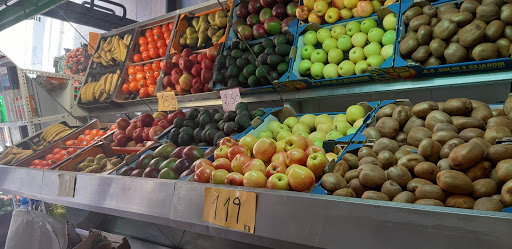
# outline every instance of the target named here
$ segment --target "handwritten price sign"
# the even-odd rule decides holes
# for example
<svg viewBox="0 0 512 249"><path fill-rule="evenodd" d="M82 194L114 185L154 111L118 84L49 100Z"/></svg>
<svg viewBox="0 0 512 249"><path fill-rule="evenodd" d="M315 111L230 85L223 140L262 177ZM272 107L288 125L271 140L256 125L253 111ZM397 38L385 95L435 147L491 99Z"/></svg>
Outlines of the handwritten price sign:
<svg viewBox="0 0 512 249"><path fill-rule="evenodd" d="M229 111L234 111L236 106L241 100L239 88L235 88L231 89L225 90L220 91L220 95L221 97L223 110L226 112Z"/></svg>
<svg viewBox="0 0 512 249"><path fill-rule="evenodd" d="M157 92L158 104L158 111L173 111L178 110L178 104L177 99L174 93L175 92L159 92L158 94Z"/></svg>
<svg viewBox="0 0 512 249"><path fill-rule="evenodd" d="M255 216L256 206L256 193L226 189L207 187L205 189L205 196L203 220L212 223L222 226L243 231L250 233L254 233Z"/></svg>

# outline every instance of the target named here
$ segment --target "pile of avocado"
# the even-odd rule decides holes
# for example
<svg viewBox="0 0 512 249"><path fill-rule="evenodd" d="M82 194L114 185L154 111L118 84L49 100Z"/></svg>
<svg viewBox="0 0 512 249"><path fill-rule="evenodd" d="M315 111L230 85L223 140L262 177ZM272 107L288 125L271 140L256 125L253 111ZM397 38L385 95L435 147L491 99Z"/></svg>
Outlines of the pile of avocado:
<svg viewBox="0 0 512 249"><path fill-rule="evenodd" d="M251 122L254 118L263 116L264 110L260 109L249 111L246 103L241 102L236 105L235 111L229 111L224 113L217 110L206 110L192 109L187 112L185 118L179 118L175 119L170 131L169 140L178 146L184 146L195 145L203 147L217 145L220 140L225 137L234 135L242 132L249 127Z"/></svg>
<svg viewBox="0 0 512 249"><path fill-rule="evenodd" d="M261 43L251 45L250 51L248 45L243 41L236 40L232 42L230 46L224 49L223 53L218 55L216 61L216 65L213 80L215 84L220 84L227 88L242 87L256 87L270 85L270 82L277 80L288 71L289 61L289 56L295 37L291 34L278 34L271 38L264 38Z"/></svg>

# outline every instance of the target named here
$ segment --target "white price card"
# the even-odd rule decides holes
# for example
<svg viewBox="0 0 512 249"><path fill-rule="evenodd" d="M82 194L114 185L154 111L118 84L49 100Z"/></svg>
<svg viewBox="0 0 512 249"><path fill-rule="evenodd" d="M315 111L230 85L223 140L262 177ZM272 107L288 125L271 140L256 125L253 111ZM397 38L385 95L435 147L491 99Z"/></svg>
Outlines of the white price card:
<svg viewBox="0 0 512 249"><path fill-rule="evenodd" d="M57 196L62 197L74 197L75 192L76 174L67 174L61 173L63 174L58 174L59 181L58 190Z"/></svg>
<svg viewBox="0 0 512 249"><path fill-rule="evenodd" d="M222 101L222 105L223 109L225 112L230 111L234 111L236 106L241 100L241 98L239 88L232 88L234 89L229 89L220 91L220 96Z"/></svg>

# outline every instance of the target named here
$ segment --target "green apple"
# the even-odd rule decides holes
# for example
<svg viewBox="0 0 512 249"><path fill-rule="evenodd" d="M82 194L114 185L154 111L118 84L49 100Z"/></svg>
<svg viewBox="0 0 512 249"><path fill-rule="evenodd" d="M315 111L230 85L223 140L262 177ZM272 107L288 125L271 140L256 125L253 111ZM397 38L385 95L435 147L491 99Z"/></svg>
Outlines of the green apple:
<svg viewBox="0 0 512 249"><path fill-rule="evenodd" d="M354 47L358 47L362 48L366 45L367 41L367 34L366 34L362 32L358 32L352 35L354 36L351 37L351 41Z"/></svg>
<svg viewBox="0 0 512 249"><path fill-rule="evenodd" d="M353 105L346 109L346 111L347 119L349 123L353 124L358 120L363 118L366 116L366 112L364 108L362 106L358 105Z"/></svg>
<svg viewBox="0 0 512 249"><path fill-rule="evenodd" d="M346 30L344 26L340 25L335 25L331 30L331 37L337 40L341 37L341 36L346 34Z"/></svg>
<svg viewBox="0 0 512 249"><path fill-rule="evenodd" d="M333 123L336 123L342 121L347 121L346 114L340 113L341 114L337 114L333 119Z"/></svg>
<svg viewBox="0 0 512 249"><path fill-rule="evenodd" d="M273 137L277 140L277 138L278 134L284 131L287 131L291 133L289 127L283 124L281 124L275 128L272 133L273 133Z"/></svg>
<svg viewBox="0 0 512 249"><path fill-rule="evenodd" d="M363 48L359 47L353 47L349 52L349 57L350 61L351 61L355 64L356 64L360 61L365 59L365 57L364 53Z"/></svg>
<svg viewBox="0 0 512 249"><path fill-rule="evenodd" d="M355 67L355 71L356 75L366 74L369 73L369 69L371 66L366 60L362 60L358 62L357 62Z"/></svg>
<svg viewBox="0 0 512 249"><path fill-rule="evenodd" d="M337 40L333 38L327 38L322 44L322 49L327 53L331 50L337 48Z"/></svg>
<svg viewBox="0 0 512 249"><path fill-rule="evenodd" d="M321 131L316 131L312 133L311 133L308 138L312 140L319 140L323 141L325 139L326 133Z"/></svg>
<svg viewBox="0 0 512 249"><path fill-rule="evenodd" d="M282 141L287 139L289 137L294 135L289 131L282 131L280 132L279 133L276 138L276 141Z"/></svg>
<svg viewBox="0 0 512 249"><path fill-rule="evenodd" d="M310 60L306 59L307 60L302 60L299 64L299 73L302 75L310 75L310 69L312 65L312 62Z"/></svg>
<svg viewBox="0 0 512 249"><path fill-rule="evenodd" d="M335 140L339 138L343 137L343 134L337 131L337 130L333 130L331 131L325 136L325 140Z"/></svg>
<svg viewBox="0 0 512 249"><path fill-rule="evenodd" d="M257 136L255 136L259 139L264 138L269 138L273 139L273 135L271 131L267 130L260 130L257 134Z"/></svg>
<svg viewBox="0 0 512 249"><path fill-rule="evenodd" d="M381 46L379 43L375 42L371 42L371 43L365 46L363 50L364 50L364 54L367 58L373 55L380 55L381 50Z"/></svg>
<svg viewBox="0 0 512 249"><path fill-rule="evenodd" d="M312 64L310 71L313 78L314 79L322 79L323 77L323 68L325 67L323 63L319 62L316 62Z"/></svg>
<svg viewBox="0 0 512 249"><path fill-rule="evenodd" d="M375 27L371 29L370 30L368 33L368 41L370 42L374 42L381 43L383 36L385 32L381 28Z"/></svg>
<svg viewBox="0 0 512 249"><path fill-rule="evenodd" d="M315 124L316 116L312 114L304 114L299 120L299 124L304 124L309 128L309 132L310 131L315 129Z"/></svg>
<svg viewBox="0 0 512 249"><path fill-rule="evenodd" d="M317 33L314 31L307 31L304 36L304 44L307 45L311 45L313 46L317 44L318 42L317 37Z"/></svg>
<svg viewBox="0 0 512 249"><path fill-rule="evenodd" d="M353 127L346 121L339 121L335 123L334 123L332 128L337 130L339 132L344 136L347 134L347 130Z"/></svg>
<svg viewBox="0 0 512 249"><path fill-rule="evenodd" d="M361 22L360 27L361 31L367 34L368 34L371 29L377 27L377 23L374 19L368 18Z"/></svg>
<svg viewBox="0 0 512 249"><path fill-rule="evenodd" d="M337 70L338 67L337 64L327 64L323 69L323 75L325 79L328 79L335 78L339 77Z"/></svg>
<svg viewBox="0 0 512 249"><path fill-rule="evenodd" d="M338 65L343 59L344 55L343 56L343 51L340 49L336 48L331 50L328 52L328 62L331 63ZM299 67L300 69L300 65L299 63Z"/></svg>
<svg viewBox="0 0 512 249"><path fill-rule="evenodd" d="M310 45L305 45L301 50L301 57L304 59L310 59L312 54L315 49L314 46Z"/></svg>
<svg viewBox="0 0 512 249"><path fill-rule="evenodd" d="M372 66L370 67L374 67L379 68L385 60L384 59L381 55L371 55L365 60Z"/></svg>
<svg viewBox="0 0 512 249"><path fill-rule="evenodd" d="M297 117L289 117L282 123L287 126L291 129L293 129L293 128L299 121Z"/></svg>
<svg viewBox="0 0 512 249"><path fill-rule="evenodd" d="M300 132L308 134L310 133L310 129L309 126L304 123L301 123L299 120L299 124L298 122L292 129L292 133L294 134L298 134L296 133Z"/></svg>
<svg viewBox="0 0 512 249"><path fill-rule="evenodd" d="M358 128L363 124L364 118L361 118L354 122L353 127Z"/></svg>
<svg viewBox="0 0 512 249"><path fill-rule="evenodd" d="M382 22L383 27L387 30L396 30L396 27L397 17L395 13L390 13L385 16Z"/></svg>
<svg viewBox="0 0 512 249"><path fill-rule="evenodd" d="M317 36L318 42L323 43L327 38L331 38L331 35L330 30L324 28L317 30Z"/></svg>
<svg viewBox="0 0 512 249"><path fill-rule="evenodd" d="M315 145L319 147L322 147L323 145L323 139L312 139L312 140L314 144Z"/></svg>
<svg viewBox="0 0 512 249"><path fill-rule="evenodd" d="M312 63L314 63L319 62L323 64L324 63L327 61L327 54L324 50L320 49L315 49L312 54L310 59Z"/></svg>
<svg viewBox="0 0 512 249"><path fill-rule="evenodd" d="M358 32L360 32L360 23L359 23L355 21L352 21L348 23L346 27L346 31L347 35L351 36Z"/></svg>
<svg viewBox="0 0 512 249"><path fill-rule="evenodd" d="M396 36L396 31L392 30L389 30L385 32L382 38L382 45L386 46L387 45L393 44L395 40Z"/></svg>
<svg viewBox="0 0 512 249"><path fill-rule="evenodd" d="M315 128L317 128L320 123L328 122L332 123L332 118L327 114L322 114L315 117Z"/></svg>
<svg viewBox="0 0 512 249"><path fill-rule="evenodd" d="M359 127L353 127L349 129L348 128L347 135L348 135L352 134L356 132L357 132L358 128Z"/></svg>
<svg viewBox="0 0 512 249"><path fill-rule="evenodd" d="M371 2L374 12L375 14L379 8L382 7L382 3L376 0L372 0Z"/></svg>
<svg viewBox="0 0 512 249"><path fill-rule="evenodd" d="M345 52L349 51L353 46L352 47L351 37L347 35L342 35L339 39L338 37L337 46L338 48Z"/></svg>
<svg viewBox="0 0 512 249"><path fill-rule="evenodd" d="M340 14L342 19L345 20L352 18L352 14L351 10L347 8L342 8L344 9L340 9Z"/></svg>
<svg viewBox="0 0 512 249"><path fill-rule="evenodd" d="M381 53L380 54L384 59L385 60L392 56L393 54L393 44L388 44L390 45L386 45L381 49Z"/></svg>
<svg viewBox="0 0 512 249"><path fill-rule="evenodd" d="M277 127L281 125L282 124L278 121L272 121L267 125L266 129L270 131L271 132L273 132Z"/></svg>
<svg viewBox="0 0 512 249"><path fill-rule="evenodd" d="M320 123L317 127L317 132L324 132L326 134L332 130L332 121L327 121L329 122L324 122Z"/></svg>
<svg viewBox="0 0 512 249"><path fill-rule="evenodd" d="M306 138L308 138L309 135L310 134L302 131L299 131L297 132L293 135L298 135L302 136Z"/></svg>
<svg viewBox="0 0 512 249"><path fill-rule="evenodd" d="M348 60L345 60L338 65L338 73L339 75L344 77L351 76L355 74L355 65L352 61Z"/></svg>

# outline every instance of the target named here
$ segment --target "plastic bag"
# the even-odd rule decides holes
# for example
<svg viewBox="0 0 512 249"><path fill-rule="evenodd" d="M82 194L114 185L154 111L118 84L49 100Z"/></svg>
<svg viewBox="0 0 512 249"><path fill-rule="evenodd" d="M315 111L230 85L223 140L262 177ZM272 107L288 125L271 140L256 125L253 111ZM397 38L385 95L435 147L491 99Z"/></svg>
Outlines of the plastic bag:
<svg viewBox="0 0 512 249"><path fill-rule="evenodd" d="M29 248L34 249L65 249L67 246L67 242L66 222L63 220L55 218L41 212L18 209L13 212L5 248L8 249L25 249Z"/></svg>

